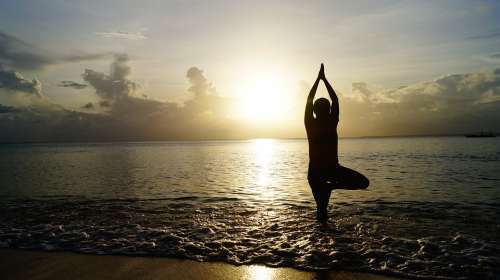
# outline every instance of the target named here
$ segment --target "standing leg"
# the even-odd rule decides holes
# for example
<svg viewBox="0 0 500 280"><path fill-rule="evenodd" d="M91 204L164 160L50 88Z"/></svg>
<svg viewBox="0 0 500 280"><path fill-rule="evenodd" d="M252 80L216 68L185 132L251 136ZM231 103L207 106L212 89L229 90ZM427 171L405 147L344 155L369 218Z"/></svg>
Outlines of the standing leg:
<svg viewBox="0 0 500 280"><path fill-rule="evenodd" d="M327 209L331 193L331 189L321 180L317 176L311 175L311 171L308 176L308 180L317 206L317 217L318 221L323 222L327 222L328 216Z"/></svg>

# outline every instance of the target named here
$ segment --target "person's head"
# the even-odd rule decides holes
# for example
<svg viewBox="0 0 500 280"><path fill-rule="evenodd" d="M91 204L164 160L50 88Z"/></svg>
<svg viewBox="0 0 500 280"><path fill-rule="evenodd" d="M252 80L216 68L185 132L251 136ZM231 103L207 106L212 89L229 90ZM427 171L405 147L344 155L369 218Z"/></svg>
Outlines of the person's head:
<svg viewBox="0 0 500 280"><path fill-rule="evenodd" d="M315 101L313 106L313 110L317 118L322 118L328 116L330 112L330 103L328 99L324 98L320 98Z"/></svg>

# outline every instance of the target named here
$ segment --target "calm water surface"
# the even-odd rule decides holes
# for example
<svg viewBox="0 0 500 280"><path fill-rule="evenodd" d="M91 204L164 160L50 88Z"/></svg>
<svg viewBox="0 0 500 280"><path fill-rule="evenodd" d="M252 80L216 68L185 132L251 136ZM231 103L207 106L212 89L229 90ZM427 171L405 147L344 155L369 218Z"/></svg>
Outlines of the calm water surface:
<svg viewBox="0 0 500 280"><path fill-rule="evenodd" d="M88 253L166 256L223 261L235 264L261 263L273 266L288 266L303 269L342 269L392 274L408 277L466 279L498 279L500 258L500 138L437 137L433 138L372 138L339 140L340 162L365 174L372 181L368 190L352 191L334 191L329 210L331 217L328 226L315 223L315 207L306 178L308 161L307 140L270 140L91 144L18 145L0 145L0 247L74 251Z"/></svg>

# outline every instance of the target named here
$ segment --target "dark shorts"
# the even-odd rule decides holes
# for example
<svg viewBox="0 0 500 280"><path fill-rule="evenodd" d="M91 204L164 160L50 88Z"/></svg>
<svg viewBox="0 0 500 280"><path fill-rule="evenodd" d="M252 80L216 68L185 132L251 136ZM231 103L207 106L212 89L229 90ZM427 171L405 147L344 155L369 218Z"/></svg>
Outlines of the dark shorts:
<svg viewBox="0 0 500 280"><path fill-rule="evenodd" d="M308 174L308 180L310 185L312 189L326 187L332 189L348 189L352 190L365 189L369 186L369 181L367 177L360 173L356 171L346 167L339 165L333 167L325 168L321 168L309 167Z"/></svg>

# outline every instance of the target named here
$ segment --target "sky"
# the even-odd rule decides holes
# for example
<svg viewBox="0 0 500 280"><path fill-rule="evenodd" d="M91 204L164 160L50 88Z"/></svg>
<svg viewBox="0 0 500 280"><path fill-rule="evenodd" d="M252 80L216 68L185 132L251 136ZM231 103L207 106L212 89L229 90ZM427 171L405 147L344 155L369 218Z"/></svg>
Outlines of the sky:
<svg viewBox="0 0 500 280"><path fill-rule="evenodd" d="M459 134L487 130L500 131L500 2L494 1L163 1L53 1L0 1L0 134L0 142L59 141L137 141L195 139L233 139L267 137L304 138L303 114L307 94L316 77L320 63L325 63L326 74L340 98L340 137ZM326 97L325 87L321 85L317 97Z"/></svg>

